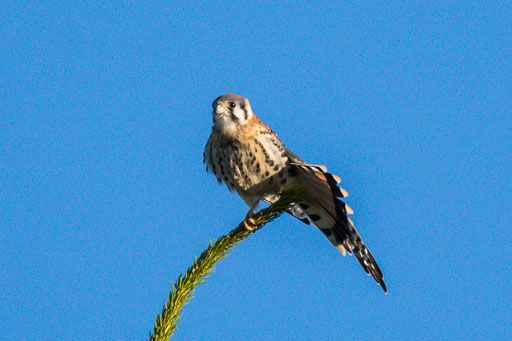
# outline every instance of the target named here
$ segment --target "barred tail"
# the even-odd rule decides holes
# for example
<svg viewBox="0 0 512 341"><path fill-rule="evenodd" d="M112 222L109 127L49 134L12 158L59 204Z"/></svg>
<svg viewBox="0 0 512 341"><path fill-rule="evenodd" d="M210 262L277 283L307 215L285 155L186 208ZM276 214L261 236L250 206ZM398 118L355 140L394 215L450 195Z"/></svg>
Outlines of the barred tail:
<svg viewBox="0 0 512 341"><path fill-rule="evenodd" d="M291 164L295 169L298 181L304 188L306 193L304 201L293 207L290 211L293 215L305 222L310 223L316 226L343 255L347 252L350 254L354 254L359 263L367 274L372 276L375 280L382 288L385 293L387 293L387 289L383 279L383 275L375 259L365 244L348 215L353 213L351 208L338 198L348 196L346 191L337 186L340 181L339 177L327 172L324 166L301 164Z"/></svg>

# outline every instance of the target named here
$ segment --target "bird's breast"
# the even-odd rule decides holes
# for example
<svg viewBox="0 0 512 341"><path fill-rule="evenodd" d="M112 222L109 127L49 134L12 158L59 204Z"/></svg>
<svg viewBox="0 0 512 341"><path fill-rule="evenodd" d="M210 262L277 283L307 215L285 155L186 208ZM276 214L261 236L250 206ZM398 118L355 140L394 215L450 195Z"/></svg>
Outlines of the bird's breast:
<svg viewBox="0 0 512 341"><path fill-rule="evenodd" d="M279 172L285 168L288 164L288 158L286 154L285 148L281 141L274 134L257 134L251 138L241 138L225 137L219 136L215 138L205 152L211 168L218 180L224 182L231 190L235 190L240 193L247 192L259 192L266 193L277 191L280 187L283 180L277 176Z"/></svg>

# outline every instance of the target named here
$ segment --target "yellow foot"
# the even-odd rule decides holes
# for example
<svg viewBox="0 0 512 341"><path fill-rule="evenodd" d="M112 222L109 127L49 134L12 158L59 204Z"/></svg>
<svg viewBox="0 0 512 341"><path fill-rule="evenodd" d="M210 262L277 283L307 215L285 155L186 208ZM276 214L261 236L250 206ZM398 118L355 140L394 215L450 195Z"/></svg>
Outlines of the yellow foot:
<svg viewBox="0 0 512 341"><path fill-rule="evenodd" d="M255 224L256 223L254 219L249 217L249 218L244 219L243 223L244 223L245 228L249 231L251 231L256 227Z"/></svg>

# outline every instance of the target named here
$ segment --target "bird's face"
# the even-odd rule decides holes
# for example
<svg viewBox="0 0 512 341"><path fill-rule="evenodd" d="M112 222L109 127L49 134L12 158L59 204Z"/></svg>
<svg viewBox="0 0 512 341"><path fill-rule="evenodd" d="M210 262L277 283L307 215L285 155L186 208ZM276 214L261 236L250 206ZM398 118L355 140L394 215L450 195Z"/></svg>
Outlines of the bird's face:
<svg viewBox="0 0 512 341"><path fill-rule="evenodd" d="M239 127L248 123L253 114L248 100L240 96L232 94L227 94L219 97L212 103L213 109L213 118L214 126L217 130L228 133L234 131Z"/></svg>

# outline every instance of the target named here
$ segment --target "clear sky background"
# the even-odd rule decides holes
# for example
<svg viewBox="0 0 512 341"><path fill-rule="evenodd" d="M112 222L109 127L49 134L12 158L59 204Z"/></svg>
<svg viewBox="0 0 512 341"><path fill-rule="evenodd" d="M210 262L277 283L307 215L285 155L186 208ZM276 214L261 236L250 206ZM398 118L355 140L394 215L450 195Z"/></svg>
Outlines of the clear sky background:
<svg viewBox="0 0 512 341"><path fill-rule="evenodd" d="M202 164L202 153L212 125L211 102L222 93L236 93L248 97L256 114L277 132L290 149L309 162L323 164L342 178L356 226L384 271L388 296L363 272L353 257L344 257L314 228L285 215L240 245L199 289L185 310L175 340L278 340L511 338L512 179L512 5L505 1L463 1L354 3L324 2L198 2L158 1L113 3L8 1L0 4L0 325L3 339L142 340L148 335L174 281L211 240L231 230L248 211L242 200L218 185Z"/></svg>

